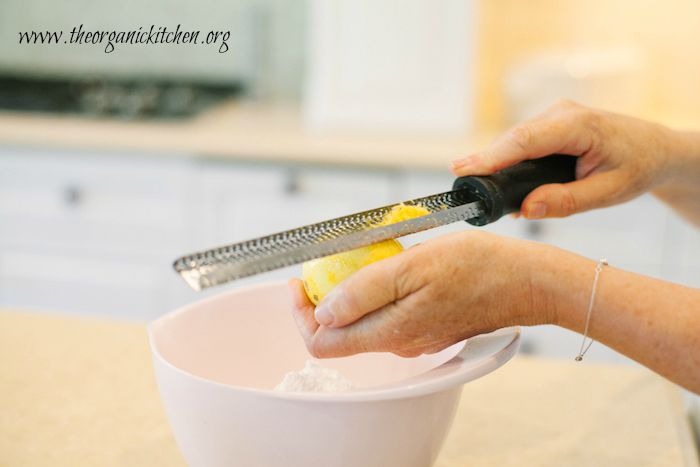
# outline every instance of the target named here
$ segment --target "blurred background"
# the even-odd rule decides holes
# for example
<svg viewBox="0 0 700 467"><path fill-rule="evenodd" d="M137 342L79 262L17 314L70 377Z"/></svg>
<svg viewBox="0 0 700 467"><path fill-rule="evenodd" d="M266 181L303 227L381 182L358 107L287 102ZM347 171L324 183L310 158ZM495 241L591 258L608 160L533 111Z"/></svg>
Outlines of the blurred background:
<svg viewBox="0 0 700 467"><path fill-rule="evenodd" d="M499 132L562 98L655 120L680 128L700 128L700 3L696 1L604 0L586 1L520 0L229 0L157 0L113 2L105 0L3 0L0 4L0 307L73 313L146 321L198 297L172 272L171 263L180 254L451 188L452 179L446 168L450 159L485 146ZM624 206L565 219L533 222L505 218L487 229L503 234L552 243L593 258L604 256L615 266L696 287L700 286L700 235L647 195ZM68 31L82 24L85 30L130 30L153 25L203 31L229 31L228 52L219 54L218 45L119 45L108 55L101 44L18 44L20 31ZM579 345L579 336L557 328L526 329L522 352L571 359ZM630 363L615 352L597 343L590 351L591 360ZM296 267L228 285L227 288L299 274ZM463 223L407 239L411 243L449 231L472 228Z"/></svg>

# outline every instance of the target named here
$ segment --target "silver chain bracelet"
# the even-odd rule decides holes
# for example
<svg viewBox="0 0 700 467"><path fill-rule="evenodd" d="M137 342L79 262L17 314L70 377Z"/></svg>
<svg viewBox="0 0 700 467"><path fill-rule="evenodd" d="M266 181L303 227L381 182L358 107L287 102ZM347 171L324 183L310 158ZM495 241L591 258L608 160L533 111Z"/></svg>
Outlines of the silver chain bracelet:
<svg viewBox="0 0 700 467"><path fill-rule="evenodd" d="M581 346L578 354L575 358L575 361L582 361L585 354L589 349L594 341L592 338L586 343L588 336L589 326L595 299L600 274L603 268L608 265L607 259L601 258L598 262L595 269L595 274L589 301L586 321Z"/></svg>

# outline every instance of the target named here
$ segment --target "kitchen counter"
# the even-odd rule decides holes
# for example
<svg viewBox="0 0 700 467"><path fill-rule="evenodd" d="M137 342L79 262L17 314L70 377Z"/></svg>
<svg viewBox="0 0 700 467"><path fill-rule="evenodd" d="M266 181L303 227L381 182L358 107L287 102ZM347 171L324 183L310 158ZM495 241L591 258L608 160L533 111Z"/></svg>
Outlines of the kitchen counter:
<svg viewBox="0 0 700 467"><path fill-rule="evenodd" d="M206 111L192 119L167 121L121 121L114 119L91 119L83 117L13 112L0 112L0 145L19 145L113 151L145 152L166 155L190 155L222 159L343 164L384 167L432 168L445 170L450 160L457 156L485 146L496 133L483 131L469 136L434 134L359 132L329 132L315 133L304 129L300 110L294 106L264 106L231 101Z"/></svg>
<svg viewBox="0 0 700 467"><path fill-rule="evenodd" d="M157 154L163 156L182 155L225 160L249 160L288 163L338 164L366 167L427 169L446 170L451 159L486 147L504 128L480 129L466 135L416 132L390 133L375 131L330 131L316 132L305 129L300 109L294 105L262 105L231 100L205 111L191 119L164 121L123 121L116 119L94 119L78 116L0 111L0 145L7 145ZM668 115L654 115L649 117L677 128L698 128L700 121Z"/></svg>
<svg viewBox="0 0 700 467"><path fill-rule="evenodd" d="M80 466L184 466L170 432L153 378L145 326L52 314L1 311L0 316L0 467ZM661 378L643 369L582 364L518 357L496 372L465 386L454 427L435 467L494 466L611 466L698 467L698 461L677 389Z"/></svg>

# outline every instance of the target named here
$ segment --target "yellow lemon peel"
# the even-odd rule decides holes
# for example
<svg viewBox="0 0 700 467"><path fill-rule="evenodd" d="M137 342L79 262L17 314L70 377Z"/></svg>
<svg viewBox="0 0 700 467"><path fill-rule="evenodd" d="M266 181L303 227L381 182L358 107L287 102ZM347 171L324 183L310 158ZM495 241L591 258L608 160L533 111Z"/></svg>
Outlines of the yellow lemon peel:
<svg viewBox="0 0 700 467"><path fill-rule="evenodd" d="M302 277L305 290L310 301L316 305L337 285L357 270L374 262L390 257L403 251L402 245L396 240L391 239L353 250L305 262L302 266ZM419 206L399 204L393 207L385 216L381 225L388 225L429 214L426 208Z"/></svg>
<svg viewBox="0 0 700 467"><path fill-rule="evenodd" d="M390 211L385 215L381 225L389 225L400 222L424 216L431 212L423 206L398 204L392 207Z"/></svg>

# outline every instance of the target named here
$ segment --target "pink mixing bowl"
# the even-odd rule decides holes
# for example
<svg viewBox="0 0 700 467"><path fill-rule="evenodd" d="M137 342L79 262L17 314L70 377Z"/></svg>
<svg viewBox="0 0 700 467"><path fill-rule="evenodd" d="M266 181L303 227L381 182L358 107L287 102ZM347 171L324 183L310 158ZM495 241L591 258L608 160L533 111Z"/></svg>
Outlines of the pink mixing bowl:
<svg viewBox="0 0 700 467"><path fill-rule="evenodd" d="M194 467L427 467L433 464L453 421L463 384L491 372L509 360L517 352L520 336L519 328L510 328L464 341L435 354L408 359L388 354L365 354L344 358L319 361L322 366L337 369L358 388L342 393L284 393L271 391L287 372L300 369L310 357L293 321L290 300L284 283L270 283L235 290L185 306L162 317L148 326L157 382L174 435L187 462Z"/></svg>

